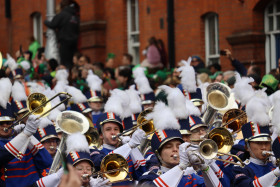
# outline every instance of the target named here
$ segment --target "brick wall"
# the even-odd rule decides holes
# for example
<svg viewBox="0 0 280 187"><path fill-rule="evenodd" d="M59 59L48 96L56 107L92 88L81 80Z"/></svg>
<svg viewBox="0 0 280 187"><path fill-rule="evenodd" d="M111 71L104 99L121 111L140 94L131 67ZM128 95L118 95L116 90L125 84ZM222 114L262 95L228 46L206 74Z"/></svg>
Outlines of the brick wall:
<svg viewBox="0 0 280 187"><path fill-rule="evenodd" d="M265 60L264 41L264 17L263 12L265 7L269 1L259 0L246 1L234 0L225 0L221 1L213 0L174 0L175 32L175 46L176 62L195 54L205 58L205 50L204 15L210 12L216 12L219 16L219 41L220 49L228 48L233 51L234 56L247 65L252 61L257 63L264 67ZM127 28L127 15L126 0L77 0L81 7L81 44L80 48L82 52L90 56L92 62L99 61L104 62L108 53L116 53L115 66L121 63L122 54L128 51ZM45 20L46 1L30 0L25 0L23 4L21 0L13 0L11 4L12 6L12 17L10 21L4 15L5 10L4 1L0 1L0 20L1 24L0 31L0 51L5 54L7 52L14 53L18 48L21 43L25 50L29 43L28 39L32 34L32 21L30 15L36 11L40 12ZM140 39L140 53L147 45L147 41L149 37L154 36L163 40L168 52L167 41L167 0L139 0L139 17ZM226 58L222 57L221 62L224 70L233 69ZM144 57L141 54L141 61Z"/></svg>

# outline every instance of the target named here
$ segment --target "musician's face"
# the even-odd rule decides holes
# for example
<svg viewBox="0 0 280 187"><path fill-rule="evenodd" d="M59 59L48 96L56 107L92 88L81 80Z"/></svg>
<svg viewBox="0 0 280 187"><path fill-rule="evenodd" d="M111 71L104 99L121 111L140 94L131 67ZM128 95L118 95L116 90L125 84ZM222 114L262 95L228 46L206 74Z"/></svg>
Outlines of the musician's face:
<svg viewBox="0 0 280 187"><path fill-rule="evenodd" d="M103 143L106 144L111 145L117 147L119 143L119 142L118 138L117 138L113 140L112 137L114 135L118 135L116 134L120 133L120 128L116 123L112 122L108 122L104 124L102 128L102 132L101 139L103 139Z"/></svg>
<svg viewBox="0 0 280 187"><path fill-rule="evenodd" d="M46 140L42 142L42 143L45 148L50 154L53 158L54 157L56 153L57 147L59 143L59 139L57 138L50 138Z"/></svg>
<svg viewBox="0 0 280 187"><path fill-rule="evenodd" d="M12 128L10 129L6 132L5 133L4 129L10 127L12 123L13 122L7 121L1 121L0 124L0 137L5 138L9 138L12 134L13 130Z"/></svg>
<svg viewBox="0 0 280 187"><path fill-rule="evenodd" d="M182 143L178 140L174 139L174 140L169 141L163 145L163 146L160 153L160 157L161 157L163 161L162 166L169 168L171 168L179 164L180 159L179 158L179 147L181 144ZM175 159L174 155L177 155L177 158Z"/></svg>
<svg viewBox="0 0 280 187"><path fill-rule="evenodd" d="M201 137L206 135L206 132L207 128L205 127L199 127L191 131L192 135L191 133L191 138L189 139L193 140L197 140L201 139ZM198 144L198 142L193 142L196 143Z"/></svg>
<svg viewBox="0 0 280 187"><path fill-rule="evenodd" d="M256 141L253 141L249 142L249 144L251 151L248 150L248 147L247 150L248 151L250 152L250 156L254 158L254 154L256 158L260 160L266 161L267 157L268 156L263 156L262 153L264 151L270 151L271 149L271 142L269 141L259 141L261 142Z"/></svg>
<svg viewBox="0 0 280 187"><path fill-rule="evenodd" d="M89 183L89 179L90 181L89 177L81 177L86 174L87 174L91 176L92 174L92 168L88 161L81 161L79 162L74 166L77 173L82 182L82 186L87 186Z"/></svg>

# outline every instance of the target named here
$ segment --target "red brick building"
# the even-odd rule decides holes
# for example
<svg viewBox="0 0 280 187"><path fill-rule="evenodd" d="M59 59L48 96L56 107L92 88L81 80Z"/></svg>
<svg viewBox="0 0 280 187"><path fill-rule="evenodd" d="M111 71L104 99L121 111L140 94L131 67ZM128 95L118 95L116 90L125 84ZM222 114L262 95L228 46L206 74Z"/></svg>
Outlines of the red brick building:
<svg viewBox="0 0 280 187"><path fill-rule="evenodd" d="M211 62L220 62L224 70L232 69L228 60L224 57L220 57L219 53L220 49L229 48L233 53L233 55L246 65L248 65L253 62L259 65L267 72L278 66L277 60L280 56L280 1L274 0L77 0L81 7L81 33L80 50L91 57L91 62L100 61L104 62L108 53L116 53L116 65L120 63L123 53L130 52L135 58L134 64L144 59L142 52L147 45L148 38L152 36L162 39L168 53L168 15L174 15L174 50L175 62L185 59L189 56L194 55L200 55L208 65ZM28 46L30 36L34 35L41 43L45 43L45 39L43 35L47 28L41 23L45 20L46 10L46 1L40 0L6 0L0 2L0 51L4 54L8 52L14 54L21 44L25 50ZM170 2L174 6L173 11L170 11ZM10 8L4 5L10 1ZM10 17L6 14L10 9Z"/></svg>

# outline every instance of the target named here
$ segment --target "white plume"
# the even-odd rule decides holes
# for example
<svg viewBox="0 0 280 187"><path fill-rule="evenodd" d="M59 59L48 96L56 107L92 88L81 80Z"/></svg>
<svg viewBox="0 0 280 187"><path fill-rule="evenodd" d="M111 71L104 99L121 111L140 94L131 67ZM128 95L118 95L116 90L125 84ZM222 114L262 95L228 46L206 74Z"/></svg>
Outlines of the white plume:
<svg viewBox="0 0 280 187"><path fill-rule="evenodd" d="M187 119L189 111L188 113L186 106L186 99L185 97L179 88L172 88L168 86L164 85L160 86L157 88L164 90L164 91L167 95L168 105L173 112L177 119Z"/></svg>
<svg viewBox="0 0 280 187"><path fill-rule="evenodd" d="M146 76L145 77L144 69L143 67L139 67L137 68L133 71L134 79L135 84L136 82L137 88L141 94L145 94L153 92L152 88L151 88L148 80Z"/></svg>
<svg viewBox="0 0 280 187"><path fill-rule="evenodd" d="M89 70L88 73L88 75L86 79L87 82L89 87L90 87L91 90L96 91L101 91L102 86L101 88L101 86L103 81L97 76L98 75L93 74L92 70Z"/></svg>
<svg viewBox="0 0 280 187"><path fill-rule="evenodd" d="M43 93L45 89L45 87L44 86L39 84L36 82L29 82L27 83L29 88L30 94L35 93Z"/></svg>
<svg viewBox="0 0 280 187"><path fill-rule="evenodd" d="M48 88L42 93L49 99L56 95L56 92L55 91L50 89L51 88ZM55 97L51 102L51 105L54 106L60 103L60 99L59 97ZM57 108L58 110L63 111L65 110L65 106L64 104L60 104Z"/></svg>
<svg viewBox="0 0 280 187"><path fill-rule="evenodd" d="M54 109L53 109L47 117L52 121L56 122L57 116L60 112L61 114L61 111L56 108Z"/></svg>
<svg viewBox="0 0 280 187"><path fill-rule="evenodd" d="M74 102L75 104L79 103L83 103L87 101L87 99L85 95L81 92L82 91L72 86L66 86L66 92L68 92L71 96L72 94L72 98L70 100Z"/></svg>
<svg viewBox="0 0 280 187"><path fill-rule="evenodd" d="M181 72L180 75L181 79L181 83L184 89L191 93L196 92L196 87L197 89L196 83L195 72L194 68L190 65L192 59L189 57L187 61L183 60L181 61L184 65L184 66L179 67L177 71L180 72Z"/></svg>
<svg viewBox="0 0 280 187"><path fill-rule="evenodd" d="M21 101L26 101L27 99L27 95L26 95L24 86L18 81L16 80L13 85L12 88L12 96L14 100Z"/></svg>
<svg viewBox="0 0 280 187"><path fill-rule="evenodd" d="M85 136L78 132L79 133L75 133L68 136L66 141L67 151L66 149L67 156L71 151L84 152L89 153L89 150L88 143Z"/></svg>
<svg viewBox="0 0 280 187"><path fill-rule="evenodd" d="M130 100L129 107L132 113L132 114L136 114L141 112L142 111L141 98L139 96L140 93L136 90L135 89L135 85L131 85L129 89L125 91L128 95Z"/></svg>
<svg viewBox="0 0 280 187"><path fill-rule="evenodd" d="M256 93L256 95L251 98L246 105L246 111L249 121L251 121L260 125L261 126L265 126L269 124L270 120L267 112L268 108L268 99L263 97L260 97L261 94L260 93ZM264 92L264 90L261 90L261 92Z"/></svg>
<svg viewBox="0 0 280 187"><path fill-rule="evenodd" d="M194 105L192 101L188 100L186 100L186 106L188 113L187 114L188 116L192 115L196 116L200 116L201 114L200 110Z"/></svg>
<svg viewBox="0 0 280 187"><path fill-rule="evenodd" d="M44 128L50 125L54 125L53 124L47 117L42 117L40 121L39 128Z"/></svg>
<svg viewBox="0 0 280 187"><path fill-rule="evenodd" d="M248 83L254 82L254 79L250 77L242 77L242 79L238 73L235 75L236 81L234 85L234 88L232 90L236 99L240 101L242 106L245 106L248 102L254 95L254 90L250 84Z"/></svg>
<svg viewBox="0 0 280 187"><path fill-rule="evenodd" d="M7 52L7 59L4 65L4 66L8 66L12 71L16 69L18 66L18 65L15 60L16 59L13 59Z"/></svg>
<svg viewBox="0 0 280 187"><path fill-rule="evenodd" d="M175 129L179 130L180 128L178 121L172 111L169 107L165 105L166 104L158 100L155 105L152 113L151 113L147 115L147 119L153 119L155 129L164 130L171 129Z"/></svg>
<svg viewBox="0 0 280 187"><path fill-rule="evenodd" d="M65 69L59 69L61 70L57 70L56 72L55 79L56 77L57 81L61 81L65 83L63 84L68 84L68 78L69 74L67 70Z"/></svg>
<svg viewBox="0 0 280 187"><path fill-rule="evenodd" d="M20 66L26 71L30 69L30 63L28 61L24 60L25 61L20 62Z"/></svg>
<svg viewBox="0 0 280 187"><path fill-rule="evenodd" d="M53 89L56 93L65 92L66 92L67 83L66 85L64 81L57 81L57 82L54 88Z"/></svg>
<svg viewBox="0 0 280 187"><path fill-rule="evenodd" d="M7 106L7 104L9 101L12 89L12 84L9 78L1 78L0 81L0 104L5 110Z"/></svg>
<svg viewBox="0 0 280 187"><path fill-rule="evenodd" d="M105 112L112 112L116 114L122 119L123 119L132 115L132 113L129 106L130 102L129 97L126 92L119 89L115 89L111 91L110 90L111 95L107 101L104 108L105 110Z"/></svg>

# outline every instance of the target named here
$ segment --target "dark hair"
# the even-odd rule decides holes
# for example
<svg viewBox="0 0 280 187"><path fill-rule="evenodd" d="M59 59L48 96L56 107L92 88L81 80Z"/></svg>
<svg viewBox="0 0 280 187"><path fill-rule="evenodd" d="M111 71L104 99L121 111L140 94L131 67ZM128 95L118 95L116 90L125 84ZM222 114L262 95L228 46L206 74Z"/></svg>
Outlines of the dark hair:
<svg viewBox="0 0 280 187"><path fill-rule="evenodd" d="M127 53L123 54L123 56L125 56L132 64L133 60L133 56Z"/></svg>
<svg viewBox="0 0 280 187"><path fill-rule="evenodd" d="M154 36L150 38L149 37L148 43L149 41L149 45L156 45L157 47L157 40Z"/></svg>
<svg viewBox="0 0 280 187"><path fill-rule="evenodd" d="M78 60L82 55L83 54L79 52L75 52L73 56L76 56Z"/></svg>
<svg viewBox="0 0 280 187"><path fill-rule="evenodd" d="M258 66L254 65L252 68L253 73L256 74L260 75L261 77L261 68Z"/></svg>
<svg viewBox="0 0 280 187"><path fill-rule="evenodd" d="M28 51L23 52L26 54L29 54L29 59L25 59L28 60L30 63L32 60L33 53L32 52L28 50Z"/></svg>
<svg viewBox="0 0 280 187"><path fill-rule="evenodd" d="M119 75L121 76L129 78L128 79L129 81L132 77L132 71L130 67L126 66L121 66L117 69L119 69Z"/></svg>
<svg viewBox="0 0 280 187"><path fill-rule="evenodd" d="M221 67L220 64L216 63L213 63L215 64L211 64L209 67L208 65L208 69L211 69L212 67L216 69L217 71L221 71Z"/></svg>
<svg viewBox="0 0 280 187"><path fill-rule="evenodd" d="M53 58L49 60L48 63L52 71L55 71L56 67L57 69L58 64L57 60Z"/></svg>
<svg viewBox="0 0 280 187"><path fill-rule="evenodd" d="M93 66L97 66L99 69L103 70L104 68L104 64L101 62L95 62L94 61Z"/></svg>
<svg viewBox="0 0 280 187"><path fill-rule="evenodd" d="M39 48L38 48L37 52L38 56L37 54L38 59L41 59L43 52L44 54L45 48L43 47Z"/></svg>
<svg viewBox="0 0 280 187"><path fill-rule="evenodd" d="M79 58L85 57L86 60L89 64L91 62L90 57L86 55L83 55Z"/></svg>
<svg viewBox="0 0 280 187"><path fill-rule="evenodd" d="M246 76L248 77L252 77L257 84L259 85L261 82L262 78L261 78L260 74L259 74L253 73L255 74L250 74Z"/></svg>
<svg viewBox="0 0 280 187"><path fill-rule="evenodd" d="M113 78L115 80L114 70L111 68L104 68L103 73L108 74L110 74L112 80Z"/></svg>

